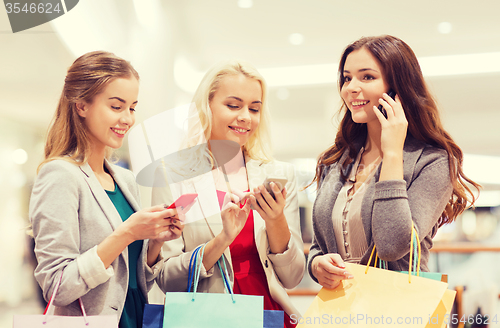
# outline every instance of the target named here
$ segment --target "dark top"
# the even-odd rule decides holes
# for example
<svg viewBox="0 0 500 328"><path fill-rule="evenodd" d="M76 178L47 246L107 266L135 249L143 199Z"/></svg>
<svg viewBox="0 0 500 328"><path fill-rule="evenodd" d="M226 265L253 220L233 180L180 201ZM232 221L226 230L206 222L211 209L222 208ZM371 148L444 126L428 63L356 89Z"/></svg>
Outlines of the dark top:
<svg viewBox="0 0 500 328"><path fill-rule="evenodd" d="M147 302L143 294L138 287L137 278L137 264L140 259L140 257L143 245L143 240L138 240L128 245L129 269L129 283L124 307L119 324L119 328L142 328L143 314L144 307ZM115 190L111 191L105 190L124 222L134 213L134 211L124 196L117 184L115 182Z"/></svg>

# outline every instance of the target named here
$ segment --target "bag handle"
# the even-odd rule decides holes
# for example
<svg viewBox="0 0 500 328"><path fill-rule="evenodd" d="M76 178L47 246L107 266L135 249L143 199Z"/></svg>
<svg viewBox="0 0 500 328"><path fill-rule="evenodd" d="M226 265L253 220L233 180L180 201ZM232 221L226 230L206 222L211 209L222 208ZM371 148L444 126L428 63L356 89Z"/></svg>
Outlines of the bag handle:
<svg viewBox="0 0 500 328"><path fill-rule="evenodd" d="M224 283L226 292L230 294L232 299L233 303L237 303L236 302L234 298L234 293L232 289L231 285L229 281L228 276L226 264L227 259L225 258L224 253L218 261L217 262L217 266L218 264ZM223 272L221 264L221 258L224 268L224 272Z"/></svg>
<svg viewBox="0 0 500 328"><path fill-rule="evenodd" d="M410 249L409 268L408 272L409 276L409 283L411 283L412 267L413 258L415 258L414 267L414 275L419 276L420 272L421 251L421 247L419 238L414 225L413 220L412 222L411 238ZM376 267L378 256L378 252L374 252L376 251L376 245L374 245L366 267L365 274L367 274L371 262L374 254L375 253L375 260L374 267Z"/></svg>
<svg viewBox="0 0 500 328"><path fill-rule="evenodd" d="M194 282L193 293L192 302L193 300L194 302L196 293L200 275L201 270L201 266L203 265L202 259L203 260L204 251L206 246L206 244L204 244L201 248L201 250L200 250L195 258L196 258L200 257L198 261L197 259L194 265L195 269L194 270Z"/></svg>
<svg viewBox="0 0 500 328"><path fill-rule="evenodd" d="M191 277L194 274L193 292L192 301L194 301L200 276L203 257L206 244L199 246L193 253L191 257L189 272L190 276L188 282L188 292L190 292L190 288L192 280ZM227 260L223 254L218 260L216 264L217 264L221 273L226 293L230 294L232 299L233 303L235 303L234 293L228 278L226 263ZM224 267L224 270L221 268Z"/></svg>
<svg viewBox="0 0 500 328"><path fill-rule="evenodd" d="M57 293L62 280L63 272L62 270L58 280L58 281L54 289L50 299L45 310L43 314L44 318L43 320L43 324L47 324L46 323L48 319L49 312L53 314L54 308L53 301ZM83 317L86 326L87 325L89 324L87 320L86 312L82 301L81 298L78 298Z"/></svg>
<svg viewBox="0 0 500 328"><path fill-rule="evenodd" d="M197 255L202 246L202 244L195 249L191 255L188 273L188 279L187 292L190 292L191 290L192 285L194 276L194 272L196 267L197 259Z"/></svg>

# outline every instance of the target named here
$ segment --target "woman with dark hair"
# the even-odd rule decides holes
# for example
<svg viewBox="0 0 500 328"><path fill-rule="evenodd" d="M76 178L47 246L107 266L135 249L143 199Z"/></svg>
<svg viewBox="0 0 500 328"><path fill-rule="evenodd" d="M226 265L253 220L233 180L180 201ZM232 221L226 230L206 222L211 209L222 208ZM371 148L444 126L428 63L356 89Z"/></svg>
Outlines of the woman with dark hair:
<svg viewBox="0 0 500 328"><path fill-rule="evenodd" d="M125 135L134 124L138 93L138 74L128 62L108 52L90 52L78 58L69 69L52 126L49 130L45 148L45 160L40 164L30 201L30 212L38 264L35 270L35 277L42 289L44 298L48 301L60 280L58 292L53 301L56 308L55 313L61 315L82 315L79 302L80 298L88 315L115 314L120 319L119 327L142 327L143 306L147 301L147 294L153 283L163 262L159 254L163 242L180 236L182 229L175 209L167 209L162 205L140 211L138 186L132 173L109 162L111 150L121 147Z"/></svg>
<svg viewBox="0 0 500 328"><path fill-rule="evenodd" d="M406 43L394 36L364 37L351 44L344 50L339 66L339 86L345 112L334 145L320 155L317 165L315 180L319 188L313 210L313 223L314 237L308 260L308 269L312 278L326 288L335 288L341 281L352 277L345 269L344 261L366 264L375 245L380 259L387 261L389 270L408 270L412 221L421 241L421 270L428 271L427 264L432 241L439 227L454 220L464 210L476 200L467 183L478 189L478 185L465 176L462 169L463 153L442 126L436 104L427 88L416 56ZM389 91L395 92L395 99L388 96ZM378 109L379 105L383 106L385 113Z"/></svg>

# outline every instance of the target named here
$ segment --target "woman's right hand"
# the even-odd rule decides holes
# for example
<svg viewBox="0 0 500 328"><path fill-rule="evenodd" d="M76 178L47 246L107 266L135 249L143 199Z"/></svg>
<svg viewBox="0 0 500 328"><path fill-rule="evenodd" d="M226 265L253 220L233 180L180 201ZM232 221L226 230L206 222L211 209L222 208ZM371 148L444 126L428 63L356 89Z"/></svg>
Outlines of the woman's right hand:
<svg viewBox="0 0 500 328"><path fill-rule="evenodd" d="M330 289L334 289L339 285L341 280L350 279L354 277L345 269L345 265L340 255L335 253L333 254L328 254L316 256L313 260L312 265L312 271L317 280L319 284L326 288Z"/></svg>
<svg viewBox="0 0 500 328"><path fill-rule="evenodd" d="M209 271L217 262L224 252L226 248L230 246L230 245L242 230L246 222L250 209L250 203L247 199L244 206L240 209L239 205L241 201L245 200L248 196L244 196L241 199L237 196L228 192L224 198L221 214L223 228L222 231L206 244L203 259L203 264L206 271Z"/></svg>
<svg viewBox="0 0 500 328"><path fill-rule="evenodd" d="M174 219L178 220L177 209L166 209L164 205L159 205L138 211L130 216L119 228L121 230L129 237L131 241L149 239L155 239L160 237L170 230Z"/></svg>
<svg viewBox="0 0 500 328"><path fill-rule="evenodd" d="M240 198L237 196L228 192L224 198L223 205L221 213L222 219L223 229L221 233L223 234L224 238L229 245L236 238L243 228L246 222L250 209L250 202L246 199L245 204L241 209L239 206L240 202Z"/></svg>

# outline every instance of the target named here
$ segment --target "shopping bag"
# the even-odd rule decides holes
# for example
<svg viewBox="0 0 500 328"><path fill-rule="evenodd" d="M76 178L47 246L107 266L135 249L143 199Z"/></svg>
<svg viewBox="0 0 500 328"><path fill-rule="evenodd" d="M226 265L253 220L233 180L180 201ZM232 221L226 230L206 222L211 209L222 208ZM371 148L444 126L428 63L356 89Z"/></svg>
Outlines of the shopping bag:
<svg viewBox="0 0 500 328"><path fill-rule="evenodd" d="M91 327L100 328L104 327L108 328L118 327L117 319L117 315L110 315L88 316L85 318L81 316L76 317L70 316L40 315L14 315L13 322L13 327L18 328L87 328Z"/></svg>
<svg viewBox="0 0 500 328"><path fill-rule="evenodd" d="M456 293L456 291L447 289L433 314L429 318L426 328L446 328L448 323L450 322L450 317ZM420 241L417 233L412 223L412 236L413 258L416 259L413 263L413 272L409 271L405 273L416 275L429 279L434 279L434 280L447 282L447 278L443 280L443 274L432 272L419 272L420 262ZM412 261L410 257L410 266Z"/></svg>
<svg viewBox="0 0 500 328"><path fill-rule="evenodd" d="M430 321L432 315L438 310L445 294L449 295L447 288L448 284L444 282L382 269L350 263L346 263L346 269L353 275L353 279L345 280L335 289L321 289L311 305L299 322L298 327L323 327L327 326L344 327L378 327L386 325L393 325L399 327L414 327L425 328ZM411 266L413 255L413 242L410 248L410 266L408 270L411 274ZM370 265L375 247L367 264ZM416 231L412 228L412 241Z"/></svg>
<svg viewBox="0 0 500 328"><path fill-rule="evenodd" d="M429 318L426 328L445 328L450 321L450 317L456 293L456 291L447 289L433 314ZM447 282L447 277L440 273L434 272L419 272L420 262L420 241L416 231L412 225L413 260L413 271L397 271L406 274L410 274L433 280ZM379 260L380 267L384 266L386 269L386 263ZM410 257L410 264L412 261Z"/></svg>
<svg viewBox="0 0 500 328"><path fill-rule="evenodd" d="M242 295L234 294L227 278L227 269L223 270L222 267L226 268L224 256L219 259L217 263L224 281L225 288L227 293L196 293L201 268L204 250L204 245L199 252L193 264L194 270L194 275L193 292L166 292L163 326L165 328L189 327L220 328L228 327L249 328L263 328L263 296ZM188 283L188 288L192 287Z"/></svg>
<svg viewBox="0 0 500 328"><path fill-rule="evenodd" d="M142 328L162 328L163 326L164 305L160 304L146 304L144 309L143 318L143 323Z"/></svg>
<svg viewBox="0 0 500 328"><path fill-rule="evenodd" d="M57 294L58 289L62 278L62 271L59 280L55 287L45 311L42 315L14 315L13 320L13 328L69 328L67 327L75 328L99 328L103 327L110 328L118 328L118 319L116 315L87 316L84 307L83 302L79 298L79 302L83 316L57 316L52 314L54 309L53 300Z"/></svg>
<svg viewBox="0 0 500 328"><path fill-rule="evenodd" d="M263 321L263 328L283 328L284 326L284 311L276 310L264 310Z"/></svg>
<svg viewBox="0 0 500 328"><path fill-rule="evenodd" d="M428 323L425 328L446 328L447 324L451 322L451 318L450 314L453 307L454 300L456 295L456 291L447 289L438 306L434 312L429 319Z"/></svg>
<svg viewBox="0 0 500 328"><path fill-rule="evenodd" d="M144 309L143 324L142 328L162 328L163 326L164 305L156 304L146 304ZM264 310L263 317L263 328L284 328L284 311L276 310Z"/></svg>

